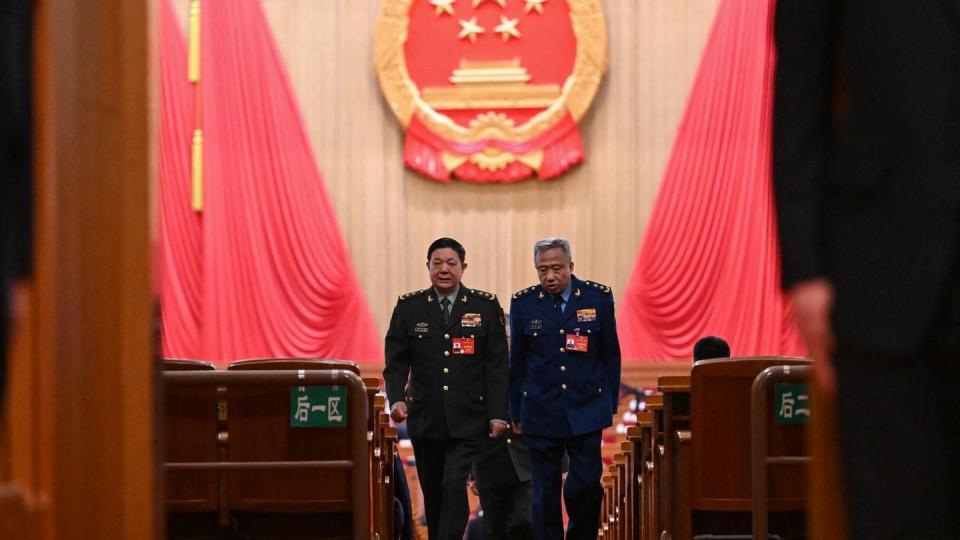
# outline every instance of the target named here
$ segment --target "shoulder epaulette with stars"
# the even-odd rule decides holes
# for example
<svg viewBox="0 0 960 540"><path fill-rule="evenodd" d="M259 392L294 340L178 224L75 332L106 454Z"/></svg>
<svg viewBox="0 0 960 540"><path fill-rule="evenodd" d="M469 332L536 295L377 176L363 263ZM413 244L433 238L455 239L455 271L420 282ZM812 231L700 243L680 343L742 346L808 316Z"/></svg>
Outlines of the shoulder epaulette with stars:
<svg viewBox="0 0 960 540"><path fill-rule="evenodd" d="M466 289L470 294L476 297L492 301L496 299L496 295L488 292L477 289Z"/></svg>
<svg viewBox="0 0 960 540"><path fill-rule="evenodd" d="M609 286L587 280L589 281L584 281L585 284L592 287L597 289L604 293L611 294L611 289Z"/></svg>
<svg viewBox="0 0 960 540"><path fill-rule="evenodd" d="M402 301L420 296L430 291L429 287L428 289L424 289L416 291L406 293L398 297L398 301Z"/></svg>
<svg viewBox="0 0 960 540"><path fill-rule="evenodd" d="M523 297L533 292L537 287L536 285L518 291L512 295L512 299L518 299Z"/></svg>

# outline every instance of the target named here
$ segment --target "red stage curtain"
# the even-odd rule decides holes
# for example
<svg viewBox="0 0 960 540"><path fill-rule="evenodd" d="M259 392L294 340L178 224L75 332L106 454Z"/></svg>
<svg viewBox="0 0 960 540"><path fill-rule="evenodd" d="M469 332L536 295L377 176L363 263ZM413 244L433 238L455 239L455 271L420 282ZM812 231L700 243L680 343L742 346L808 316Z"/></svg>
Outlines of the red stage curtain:
<svg viewBox="0 0 960 540"><path fill-rule="evenodd" d="M774 59L772 35L773 2L750 0L722 0L694 83L636 264L619 313L618 324L625 360L648 360L690 358L695 341L706 334L726 338L734 355L800 355L805 353L789 315L789 306L779 287L780 267L771 180L771 124Z"/></svg>
<svg viewBox="0 0 960 540"><path fill-rule="evenodd" d="M189 137L192 130L193 88L186 83L183 39L166 5L161 26L161 56L177 58L160 62L163 72L161 171L163 256L162 305L165 356L202 358L221 364L244 357L317 357L367 361L382 360L382 347L308 141L295 97L258 0L205 0L202 4L201 101L204 142L204 209L200 217L189 211Z"/></svg>
<svg viewBox="0 0 960 540"><path fill-rule="evenodd" d="M201 238L201 215L191 210L190 143L194 125L194 89L187 79L186 44L175 18L171 4L168 0L161 3L160 24L161 107L160 120L160 158L159 162L160 182L160 233L157 263L159 272L162 322L162 349L165 356L180 358L202 358L200 330L201 272L202 243Z"/></svg>

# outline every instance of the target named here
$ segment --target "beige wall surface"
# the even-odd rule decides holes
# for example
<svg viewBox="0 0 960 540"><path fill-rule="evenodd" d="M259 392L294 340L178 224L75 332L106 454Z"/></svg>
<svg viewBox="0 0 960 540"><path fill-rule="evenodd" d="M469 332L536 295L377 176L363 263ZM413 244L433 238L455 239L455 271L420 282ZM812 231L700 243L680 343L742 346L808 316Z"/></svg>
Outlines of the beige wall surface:
<svg viewBox="0 0 960 540"><path fill-rule="evenodd" d="M556 180L543 183L535 179L512 185L441 184L403 169L403 131L383 99L373 69L373 31L380 0L263 0L264 9L295 89L316 156L376 322L383 332L397 295L429 285L424 265L428 243L439 236L453 236L465 244L469 267L463 280L467 285L497 293L507 309L511 293L536 281L532 260L532 243L545 236L567 236L572 242L578 276L611 285L619 301L628 282L707 35L719 0L602 0L608 27L609 69L592 108L580 123L587 162ZM176 0L177 8L186 16L186 1Z"/></svg>

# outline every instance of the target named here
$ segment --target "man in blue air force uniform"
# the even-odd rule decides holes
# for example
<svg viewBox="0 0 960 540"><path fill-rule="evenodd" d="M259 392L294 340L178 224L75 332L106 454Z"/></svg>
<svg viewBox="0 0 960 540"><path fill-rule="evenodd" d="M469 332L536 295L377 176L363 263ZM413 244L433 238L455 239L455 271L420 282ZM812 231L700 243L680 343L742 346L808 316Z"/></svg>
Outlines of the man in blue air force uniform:
<svg viewBox="0 0 960 540"><path fill-rule="evenodd" d="M533 525L537 539L563 539L561 504L561 461L565 452L569 455L569 473L562 490L569 518L566 539L596 538L602 495L600 480L602 467L600 446L602 429L611 425L617 407L621 357L614 315L614 301L609 287L572 276L573 264L569 242L561 237L537 241L534 251L534 260L541 284L514 293L511 305L510 398L515 430L523 433L528 442L533 473Z"/></svg>

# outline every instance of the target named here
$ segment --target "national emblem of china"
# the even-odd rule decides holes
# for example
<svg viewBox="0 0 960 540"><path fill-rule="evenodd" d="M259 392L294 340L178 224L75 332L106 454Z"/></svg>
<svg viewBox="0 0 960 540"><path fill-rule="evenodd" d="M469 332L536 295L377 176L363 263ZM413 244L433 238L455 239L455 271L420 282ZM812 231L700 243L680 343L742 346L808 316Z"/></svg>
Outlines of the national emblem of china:
<svg viewBox="0 0 960 540"><path fill-rule="evenodd" d="M607 65L606 27L600 0L382 0L375 36L375 68L387 102L406 130L404 159L407 166L432 179L447 182L452 178L479 183L511 183L536 175L540 180L554 178L585 159L577 122L588 109L600 85Z"/></svg>

